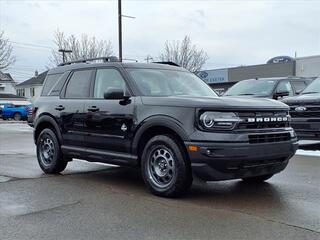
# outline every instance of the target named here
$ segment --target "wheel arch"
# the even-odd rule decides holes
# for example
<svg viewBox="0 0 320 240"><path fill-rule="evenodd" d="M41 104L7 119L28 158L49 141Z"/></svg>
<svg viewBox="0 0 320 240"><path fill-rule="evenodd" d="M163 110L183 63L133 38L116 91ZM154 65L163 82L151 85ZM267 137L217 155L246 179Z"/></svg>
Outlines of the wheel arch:
<svg viewBox="0 0 320 240"><path fill-rule="evenodd" d="M60 144L62 143L62 137L58 124L52 116L48 115L41 115L37 120L34 126L34 141L36 142L39 135L43 129L48 128L52 129L56 134L57 137Z"/></svg>
<svg viewBox="0 0 320 240"><path fill-rule="evenodd" d="M138 156L138 159L140 159L143 150L143 146L153 137L157 135L163 135L168 134L173 135L180 143L185 149L184 142L189 140L188 135L182 127L180 122L170 117L164 116L158 117L160 116L156 116L149 119L145 120L143 124L139 127L134 136L132 144L132 152Z"/></svg>

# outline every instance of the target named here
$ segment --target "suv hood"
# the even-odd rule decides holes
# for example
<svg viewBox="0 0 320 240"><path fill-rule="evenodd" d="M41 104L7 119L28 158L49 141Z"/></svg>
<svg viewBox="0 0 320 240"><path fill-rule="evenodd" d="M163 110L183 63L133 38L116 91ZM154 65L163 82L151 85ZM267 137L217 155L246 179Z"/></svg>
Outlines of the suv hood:
<svg viewBox="0 0 320 240"><path fill-rule="evenodd" d="M314 105L315 104L320 104L320 93L317 93L313 94L304 94L293 97L289 97L282 100L283 102L289 105L302 104L306 104L310 103Z"/></svg>
<svg viewBox="0 0 320 240"><path fill-rule="evenodd" d="M179 96L159 97L141 96L142 103L146 105L161 106L189 107L198 108L202 108L225 109L242 109L246 110L251 109L262 109L271 110L275 109L280 110L289 110L288 106L278 101L270 99L261 98L249 98L227 97L193 97Z"/></svg>

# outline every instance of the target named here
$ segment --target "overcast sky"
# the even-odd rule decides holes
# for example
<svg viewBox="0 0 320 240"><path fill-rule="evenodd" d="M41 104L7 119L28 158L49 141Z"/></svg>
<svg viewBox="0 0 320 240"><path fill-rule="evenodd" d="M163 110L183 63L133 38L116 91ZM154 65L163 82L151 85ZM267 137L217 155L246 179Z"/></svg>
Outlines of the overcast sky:
<svg viewBox="0 0 320 240"><path fill-rule="evenodd" d="M180 40L187 34L198 47L204 49L210 57L204 69L209 69L252 64L262 64L272 57L280 55L294 56L296 50L298 56L304 56L320 54L320 1L284 1L186 1L165 1L132 1L123 1L123 14L130 15L137 18L123 20L123 55L127 58L133 58L143 61L147 55L158 56L166 40ZM71 1L67 0L59 1L28 1L0 0L0 31L4 30L6 35L13 43L15 56L17 60L14 66L8 71L19 81L25 80L33 74L35 69L43 71L49 63L48 59L51 54L50 48L54 48L53 37L55 29L79 36L84 33L111 41L114 49L114 54L118 54L117 23L117 1L93 1Z"/></svg>

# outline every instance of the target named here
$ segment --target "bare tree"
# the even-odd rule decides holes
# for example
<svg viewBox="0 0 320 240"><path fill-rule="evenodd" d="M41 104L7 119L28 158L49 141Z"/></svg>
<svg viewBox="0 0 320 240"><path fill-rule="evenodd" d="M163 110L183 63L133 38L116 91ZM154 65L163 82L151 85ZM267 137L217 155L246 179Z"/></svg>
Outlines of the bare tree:
<svg viewBox="0 0 320 240"><path fill-rule="evenodd" d="M190 37L186 35L182 41L174 41L170 42L166 41L164 51L160 54L159 58L163 61L170 61L176 63L192 72L196 72L199 71L208 59L208 55L205 51L201 49L197 49L196 45L192 44Z"/></svg>
<svg viewBox="0 0 320 240"><path fill-rule="evenodd" d="M13 55L12 54L13 48L9 41L9 39L5 38L3 30L1 33L0 31L0 70L8 68L9 66L15 62L15 59Z"/></svg>
<svg viewBox="0 0 320 240"><path fill-rule="evenodd" d="M71 53L66 53L65 57L66 61L80 60L86 58L94 58L98 57L111 56L113 52L112 46L110 41L102 40L97 40L94 36L90 37L86 34L82 34L81 38L77 39L75 35L66 36L62 31L56 30L54 37L54 42L57 50L53 50L51 55L50 61L55 64L59 64L63 62L62 55L58 50L58 49L62 49L71 50Z"/></svg>

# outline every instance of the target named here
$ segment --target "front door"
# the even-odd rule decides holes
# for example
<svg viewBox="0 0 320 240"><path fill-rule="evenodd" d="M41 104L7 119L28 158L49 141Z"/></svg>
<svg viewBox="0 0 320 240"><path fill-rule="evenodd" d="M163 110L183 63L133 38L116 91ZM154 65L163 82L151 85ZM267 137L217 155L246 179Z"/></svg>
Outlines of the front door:
<svg viewBox="0 0 320 240"><path fill-rule="evenodd" d="M102 68L96 70L94 85L92 88L92 99L86 101L84 110L86 114L84 125L85 130L87 133L85 137L85 146L89 149L97 149L103 152L129 153L131 145L130 144L130 134L134 120L133 116L134 110L134 97L131 97L128 101L104 99L104 94L108 88L114 88L123 89L124 93L128 91L127 85L120 71L116 68Z"/></svg>

